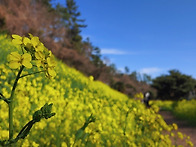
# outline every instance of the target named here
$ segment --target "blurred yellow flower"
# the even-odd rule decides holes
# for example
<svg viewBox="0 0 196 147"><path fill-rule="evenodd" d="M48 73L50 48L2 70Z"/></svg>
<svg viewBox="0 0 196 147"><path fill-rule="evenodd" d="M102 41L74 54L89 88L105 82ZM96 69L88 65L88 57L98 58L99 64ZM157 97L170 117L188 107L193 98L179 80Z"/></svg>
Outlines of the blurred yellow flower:
<svg viewBox="0 0 196 147"><path fill-rule="evenodd" d="M172 125L174 130L177 130L178 128L177 124L173 123Z"/></svg>
<svg viewBox="0 0 196 147"><path fill-rule="evenodd" d="M178 137L181 139L183 139L183 134L181 132L177 132Z"/></svg>
<svg viewBox="0 0 196 147"><path fill-rule="evenodd" d="M89 80L92 81L94 81L94 77L91 75L90 77L89 75Z"/></svg>
<svg viewBox="0 0 196 147"><path fill-rule="evenodd" d="M28 68L32 68L32 64L30 62L32 59L31 55L27 53L26 53L22 55L21 55L17 52L11 52L7 57L7 59L9 63L9 67L13 69L17 69L18 68L22 65L23 65Z"/></svg>

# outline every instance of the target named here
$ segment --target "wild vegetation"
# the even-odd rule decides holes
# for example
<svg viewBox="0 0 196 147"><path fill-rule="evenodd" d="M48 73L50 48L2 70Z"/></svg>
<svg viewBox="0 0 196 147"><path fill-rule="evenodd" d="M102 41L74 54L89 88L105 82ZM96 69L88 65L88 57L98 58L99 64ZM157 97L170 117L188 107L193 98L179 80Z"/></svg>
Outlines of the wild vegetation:
<svg viewBox="0 0 196 147"><path fill-rule="evenodd" d="M196 80L192 78L193 77L181 73L177 70L170 70L169 73L169 75L164 75L160 76L153 80L152 86L157 90L157 98L163 100L174 100L187 99L191 99L196 97L195 92L196 84Z"/></svg>
<svg viewBox="0 0 196 147"><path fill-rule="evenodd" d="M23 77L19 80L15 92L14 111L14 137L18 134L24 123L31 119L33 112L40 108L46 103L53 103L53 110L57 114L47 121L41 121L33 126L32 130L26 138L18 141L15 146L170 146L178 144L171 141L171 138L179 137L176 124L167 125L161 116L157 113L159 109L155 105L148 109L138 100L130 99L125 95L112 89L108 86L98 81L94 81L93 76L86 77L78 71L67 66L60 61L57 61L57 65L55 69L57 73L56 77L51 80L44 78L42 78L48 74L42 73L42 77L35 74ZM16 70L10 69L6 60L2 61L3 57L1 58L0 73L0 85L1 93L5 98L9 97L16 73ZM8 139L8 113L4 113L9 110L2 99L0 102L0 136L1 144L5 143L2 140ZM0 56L9 55L9 51L16 51L19 49L14 46L6 35L0 35L0 48L2 52ZM181 134L180 139L181 137L188 146L193 146L193 145L188 136ZM29 70L24 70L21 76L29 74ZM139 94L134 97L142 97L142 94Z"/></svg>
<svg viewBox="0 0 196 147"><path fill-rule="evenodd" d="M103 59L99 47L94 46L89 38L84 38L80 35L81 29L87 27L84 19L80 19L81 15L74 0L66 0L66 7L59 4L52 4L53 0L1 0L0 3L0 94L0 144L4 144L3 140L7 140L9 136L8 116L6 102L5 98L9 98L16 74L16 70L10 68L7 57L11 52L18 51L18 48L11 43L11 34L18 34L22 36L27 36L29 32L39 37L46 47L50 49L55 56L56 65L55 72L51 69L46 72L41 72L39 76L31 73L29 69L22 71L22 78L18 81L18 85L15 92L16 98L13 105L14 124L14 132L13 137L17 137L26 122L33 119L32 115L47 103L53 103L53 111L57 114L48 121L42 120L34 125L28 136L23 140L19 140L16 145L19 146L168 146L177 145L177 142L171 142L177 137L181 138L189 146L193 146L188 137L184 134L179 133L176 124L171 125L167 125L161 116L157 113L159 109L170 110L179 118L188 120L190 124L195 124L196 117L195 100L187 101L172 101L175 100L187 99L189 100L195 98L195 95L190 96L190 92L195 93L196 82L192 77L183 74L176 70L169 71L169 75L163 75L152 80L150 76L146 75L141 75L135 71L131 73L126 66L124 74L117 70L114 64L109 64L108 59ZM164 100L173 100L171 101L155 101L151 102L151 108L147 109L138 99L142 99L144 91L150 91L152 98L158 98ZM24 52L21 52L20 58L25 57ZM38 60L38 54L31 57ZM43 77L55 77L49 80ZM28 68L31 60L28 57ZM40 60L43 54L39 54ZM20 63L19 67L24 65Z"/></svg>
<svg viewBox="0 0 196 147"><path fill-rule="evenodd" d="M161 100L155 101L150 101L151 105L157 105L160 109L162 111L168 111L172 112L173 115L177 118L181 120L186 121L188 122L190 126L195 126L196 124L196 100L194 99L190 100L186 100L184 99L180 101L174 101L170 100L162 101Z"/></svg>

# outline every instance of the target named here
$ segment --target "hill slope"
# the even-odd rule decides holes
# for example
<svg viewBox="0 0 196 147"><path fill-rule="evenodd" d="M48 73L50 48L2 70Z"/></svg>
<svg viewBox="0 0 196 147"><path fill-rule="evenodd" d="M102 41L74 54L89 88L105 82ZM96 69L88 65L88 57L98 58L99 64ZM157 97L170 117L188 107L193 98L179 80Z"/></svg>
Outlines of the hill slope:
<svg viewBox="0 0 196 147"><path fill-rule="evenodd" d="M127 96L112 89L108 86L98 81L93 81L93 77L86 77L76 70L67 66L58 60L56 69L57 73L57 77L51 81L47 79L41 74L32 75L21 79L15 93L16 94L15 101L14 118L15 137L25 123L27 123L30 119L32 114L47 102L49 103L53 103L53 111L57 113L54 117L48 120L43 120L35 125L27 138L18 142L17 146L69 146L77 145L80 146L171 146L170 135L163 134L163 131L169 132L174 129L177 129L175 125L168 126L164 121L161 116L157 114L157 107L146 109L140 101L129 99ZM10 70L6 65L6 55L12 50L17 50L17 48L12 45L10 39L5 37L7 36L0 35L0 92L4 94L4 96L8 98L16 71ZM8 112L7 105L2 101L0 101L0 140L7 139L8 137ZM76 140L77 137L76 132L83 126L85 121L92 113L96 120L96 121L87 126L83 135ZM24 73L29 71L24 71Z"/></svg>

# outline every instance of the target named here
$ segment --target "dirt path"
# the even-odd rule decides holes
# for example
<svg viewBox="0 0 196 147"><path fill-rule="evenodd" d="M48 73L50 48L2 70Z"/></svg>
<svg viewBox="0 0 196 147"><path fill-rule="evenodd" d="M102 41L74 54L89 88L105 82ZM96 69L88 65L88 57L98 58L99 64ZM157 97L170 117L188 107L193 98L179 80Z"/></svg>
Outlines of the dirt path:
<svg viewBox="0 0 196 147"><path fill-rule="evenodd" d="M166 123L169 124L176 123L178 126L178 131L183 132L181 133L188 135L186 136L190 136L191 140L195 147L196 145L196 127L192 127L187 124L186 121L177 120L172 114L171 112L167 111L160 111L159 113L162 115ZM180 141L179 139L178 141Z"/></svg>

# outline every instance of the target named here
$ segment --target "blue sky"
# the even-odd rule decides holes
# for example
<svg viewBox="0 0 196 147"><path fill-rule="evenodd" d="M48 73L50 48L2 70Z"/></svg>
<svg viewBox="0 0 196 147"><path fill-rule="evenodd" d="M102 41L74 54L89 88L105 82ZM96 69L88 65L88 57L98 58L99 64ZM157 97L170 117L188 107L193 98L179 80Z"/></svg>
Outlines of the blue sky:
<svg viewBox="0 0 196 147"><path fill-rule="evenodd" d="M102 56L110 59L110 62L115 64L117 68L123 71L125 66L129 67L131 73L134 71L150 74L153 78L162 74L167 74L170 69L177 69L181 72L196 78L196 0L121 0L123 1L115 0L75 0L79 7L77 11L81 12L81 18L86 19L85 23L88 27L82 30L81 34L84 38L89 37L94 46L98 46L101 50ZM65 0L58 0L60 3L65 4Z"/></svg>

